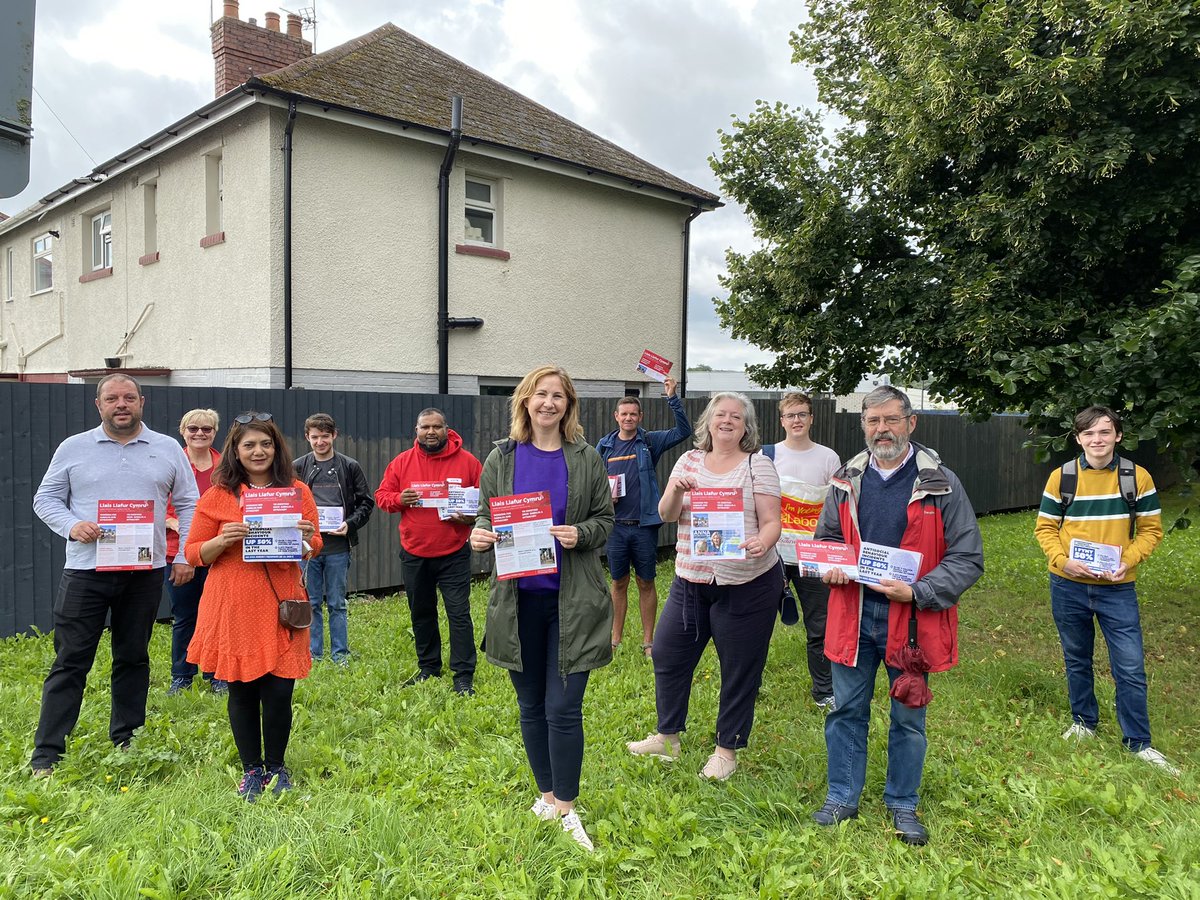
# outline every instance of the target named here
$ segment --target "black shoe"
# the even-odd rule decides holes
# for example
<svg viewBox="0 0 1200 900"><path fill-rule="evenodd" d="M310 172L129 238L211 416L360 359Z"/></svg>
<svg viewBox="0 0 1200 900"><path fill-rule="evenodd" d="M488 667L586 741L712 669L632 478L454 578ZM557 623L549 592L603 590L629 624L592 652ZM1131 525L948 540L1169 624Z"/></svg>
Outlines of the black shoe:
<svg viewBox="0 0 1200 900"><path fill-rule="evenodd" d="M456 694L469 697L475 695L475 691L473 687L473 676L456 676L453 681L453 689Z"/></svg>
<svg viewBox="0 0 1200 900"><path fill-rule="evenodd" d="M914 810L900 809L892 810L895 831L900 840L908 845L922 846L928 843L928 831L919 821Z"/></svg>
<svg viewBox="0 0 1200 900"><path fill-rule="evenodd" d="M812 820L822 827L832 826L851 819L858 818L858 808L839 804L833 801L827 801L821 808L812 814Z"/></svg>
<svg viewBox="0 0 1200 900"><path fill-rule="evenodd" d="M423 670L404 680L399 687L409 687L436 677L440 677L440 672L425 671Z"/></svg>

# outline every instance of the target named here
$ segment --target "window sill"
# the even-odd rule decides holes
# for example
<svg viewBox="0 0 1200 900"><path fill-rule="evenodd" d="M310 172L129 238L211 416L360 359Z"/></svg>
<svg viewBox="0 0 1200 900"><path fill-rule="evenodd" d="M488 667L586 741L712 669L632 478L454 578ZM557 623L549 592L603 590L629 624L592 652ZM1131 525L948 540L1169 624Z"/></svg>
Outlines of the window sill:
<svg viewBox="0 0 1200 900"><path fill-rule="evenodd" d="M225 242L225 232L221 231L205 236L200 239L200 248L206 248L211 247Z"/></svg>
<svg viewBox="0 0 1200 900"><path fill-rule="evenodd" d="M52 286L42 290L33 292L29 294L30 298L52 293L54 289L53 284ZM9 298L10 301L14 298Z"/></svg>
<svg viewBox="0 0 1200 900"><path fill-rule="evenodd" d="M151 265L158 262L160 258L159 252L155 250L155 252L141 256L138 261L139 266L144 266Z"/></svg>
<svg viewBox="0 0 1200 900"><path fill-rule="evenodd" d="M112 276L113 272L112 266L96 270L92 272L79 276L79 283L86 283L98 280Z"/></svg>
<svg viewBox="0 0 1200 900"><path fill-rule="evenodd" d="M491 258L509 261L511 254L507 251L492 247L467 244L457 244L455 248L456 253L464 255L471 255Z"/></svg>

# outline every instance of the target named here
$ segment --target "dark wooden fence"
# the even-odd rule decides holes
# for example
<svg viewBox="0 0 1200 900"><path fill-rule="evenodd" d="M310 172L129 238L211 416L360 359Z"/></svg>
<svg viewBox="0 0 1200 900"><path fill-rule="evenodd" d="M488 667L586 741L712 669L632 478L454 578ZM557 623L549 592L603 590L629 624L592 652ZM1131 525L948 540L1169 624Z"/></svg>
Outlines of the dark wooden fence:
<svg viewBox="0 0 1200 900"><path fill-rule="evenodd" d="M65 555L64 542L32 514L32 499L56 447L65 437L98 425L93 386L0 382L0 637L51 627L53 601ZM217 409L223 423L218 446L232 416L249 409L271 411L284 430L296 458L309 450L302 434L304 418L317 411L332 414L339 428L338 450L357 459L374 487L391 458L412 446L416 414L429 405L445 410L448 422L481 460L508 429L508 398L387 393L147 387L145 421L154 430L175 435L183 412L196 407ZM1021 418L1007 416L976 424L952 415L922 415L914 438L938 450L945 462L961 476L978 514L1036 505L1048 468L1035 463L1031 452L1020 447L1027 436ZM354 592L392 589L402 585L398 556L397 517L377 510L360 538L349 586ZM858 414L834 414L832 401L818 401L813 438L834 448L843 459L862 448ZM613 428L613 399L586 399L581 402L581 417L588 439L594 442ZM782 439L775 402L754 401L766 442ZM646 400L644 426L650 430L672 428L673 418L663 399ZM664 483L677 457L692 444L688 441L666 454L659 466L660 483ZM690 399L685 406L695 422L707 401ZM674 543L674 527L662 528L661 545Z"/></svg>

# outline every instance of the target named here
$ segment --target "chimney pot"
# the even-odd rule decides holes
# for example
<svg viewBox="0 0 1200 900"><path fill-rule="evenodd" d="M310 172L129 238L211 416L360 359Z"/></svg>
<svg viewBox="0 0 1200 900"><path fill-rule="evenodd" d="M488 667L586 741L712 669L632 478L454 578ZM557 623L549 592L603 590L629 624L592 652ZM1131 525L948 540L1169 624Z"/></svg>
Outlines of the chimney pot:
<svg viewBox="0 0 1200 900"><path fill-rule="evenodd" d="M302 38L302 21L299 15L295 14L289 13L287 17L287 36L294 38Z"/></svg>
<svg viewBox="0 0 1200 900"><path fill-rule="evenodd" d="M257 19L251 16L248 20L248 24L252 26L257 26Z"/></svg>
<svg viewBox="0 0 1200 900"><path fill-rule="evenodd" d="M265 12L265 26L267 30L278 33L280 30L280 16L278 12Z"/></svg>
<svg viewBox="0 0 1200 900"><path fill-rule="evenodd" d="M239 18L239 4L238 0L224 0L223 7L223 17L227 17L237 19Z"/></svg>

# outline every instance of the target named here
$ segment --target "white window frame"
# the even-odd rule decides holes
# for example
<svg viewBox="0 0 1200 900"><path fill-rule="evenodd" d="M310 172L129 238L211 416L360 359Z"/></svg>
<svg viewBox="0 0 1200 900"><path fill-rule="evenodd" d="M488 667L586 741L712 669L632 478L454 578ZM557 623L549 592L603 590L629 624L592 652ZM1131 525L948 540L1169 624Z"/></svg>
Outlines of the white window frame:
<svg viewBox="0 0 1200 900"><path fill-rule="evenodd" d="M157 180L142 183L143 193L143 230L144 234L143 249L143 255L152 255L158 251L157 234L157 215L158 211L157 192Z"/></svg>
<svg viewBox="0 0 1200 900"><path fill-rule="evenodd" d="M499 199L499 184L498 180L468 174L465 178L464 187L464 244L500 248L500 223L501 215ZM490 215L492 223L492 231L491 240L468 235L466 230L469 226L469 215L474 211ZM489 190L489 200L485 201L466 196L468 186L473 183L486 186Z"/></svg>
<svg viewBox="0 0 1200 900"><path fill-rule="evenodd" d="M54 240L53 236L47 232L37 236L32 240L31 272L30 291L31 295L38 294L53 290L54 283L53 260ZM38 282L38 262L43 259L49 260L50 264L49 273L49 284L39 287ZM39 250L38 245L44 242L44 248Z"/></svg>
<svg viewBox="0 0 1200 900"><path fill-rule="evenodd" d="M92 271L98 271L112 268L112 218L110 209L102 210L91 217Z"/></svg>
<svg viewBox="0 0 1200 900"><path fill-rule="evenodd" d="M7 247L5 255L5 298L6 302L10 302L14 300L14 251L12 247Z"/></svg>
<svg viewBox="0 0 1200 900"><path fill-rule="evenodd" d="M223 232L223 154L219 152L214 152L205 155L205 237Z"/></svg>

